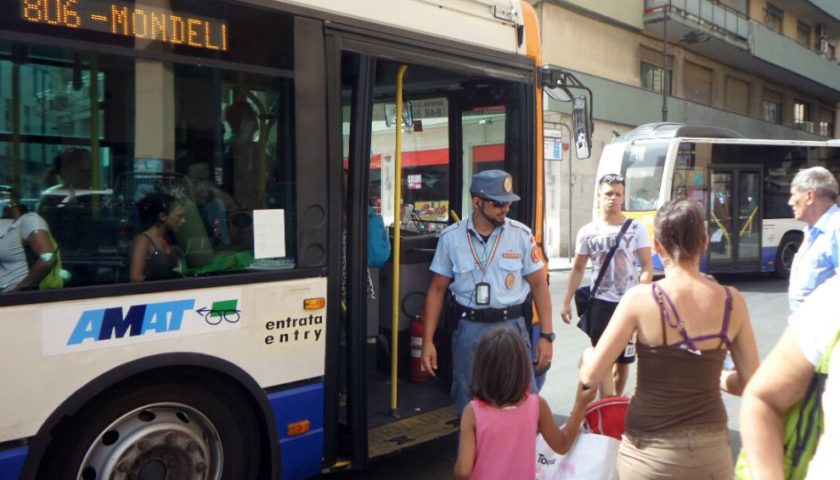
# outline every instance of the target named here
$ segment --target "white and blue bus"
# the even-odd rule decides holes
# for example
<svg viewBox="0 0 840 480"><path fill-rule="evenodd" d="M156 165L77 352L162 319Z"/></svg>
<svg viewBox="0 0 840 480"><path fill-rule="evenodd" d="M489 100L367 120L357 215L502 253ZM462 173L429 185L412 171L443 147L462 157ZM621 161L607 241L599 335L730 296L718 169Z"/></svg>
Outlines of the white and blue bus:
<svg viewBox="0 0 840 480"><path fill-rule="evenodd" d="M438 232L451 213L468 214L469 176L487 167L510 170L522 199L510 215L531 226L541 241L542 203L542 85L537 17L527 2L494 0L411 0L338 2L333 0L7 0L0 4L0 204L4 209L0 245L27 243L12 232L21 212L37 213L50 228L64 286L52 289L16 288L16 277L0 279L0 479L200 478L205 479L305 478L339 468L364 468L372 459L449 434L457 429L445 379L426 383L408 382L409 321L420 312ZM182 207L183 225L167 231L169 241L132 256L132 247L150 226L138 205L166 196ZM368 211L383 213L395 248L393 258L380 269L367 266ZM169 279L152 279L148 265L163 253L178 264L166 266ZM8 256L0 251L0 276Z"/></svg>
<svg viewBox="0 0 840 480"><path fill-rule="evenodd" d="M715 127L689 126L673 123L646 124L616 138L604 148L598 167L597 179L607 173L618 173L625 177L626 187L624 210L628 216L639 219L647 225L652 238L654 217L657 208L672 199L687 198L702 202L706 209L710 245L702 268L709 273L774 272L783 278L788 276L793 258L802 241L804 223L793 219L792 210L787 204L792 179L800 169L821 165L840 177L840 144L834 141L815 141L748 139L730 130ZM661 260L654 255L655 268L662 269Z"/></svg>

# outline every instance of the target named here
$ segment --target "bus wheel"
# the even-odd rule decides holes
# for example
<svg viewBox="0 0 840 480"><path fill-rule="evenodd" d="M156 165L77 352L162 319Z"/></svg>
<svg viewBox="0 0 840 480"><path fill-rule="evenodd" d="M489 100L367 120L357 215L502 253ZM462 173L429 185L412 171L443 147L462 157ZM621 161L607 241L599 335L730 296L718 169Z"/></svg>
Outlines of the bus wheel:
<svg viewBox="0 0 840 480"><path fill-rule="evenodd" d="M803 240L803 234L791 232L784 235L779 245L775 262L775 271L778 277L785 279L789 278L794 257L797 252Z"/></svg>
<svg viewBox="0 0 840 480"><path fill-rule="evenodd" d="M242 393L204 375L197 382L187 379L175 382L124 385L71 418L61 429L42 464L47 471L39 473L39 478L77 478L83 480L94 480L118 478L159 479L245 479L258 477L261 450L255 414Z"/></svg>

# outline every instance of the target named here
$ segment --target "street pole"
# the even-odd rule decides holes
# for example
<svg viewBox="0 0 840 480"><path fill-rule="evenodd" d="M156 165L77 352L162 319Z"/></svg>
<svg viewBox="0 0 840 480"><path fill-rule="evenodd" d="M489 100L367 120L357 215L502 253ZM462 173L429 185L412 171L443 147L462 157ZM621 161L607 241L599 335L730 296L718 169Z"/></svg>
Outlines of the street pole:
<svg viewBox="0 0 840 480"><path fill-rule="evenodd" d="M668 32L667 28L668 24L668 17L671 5L671 0L668 0L667 5L663 5L663 63L661 83L662 99L662 122L666 122L668 113L667 102L667 92L666 87L668 58Z"/></svg>

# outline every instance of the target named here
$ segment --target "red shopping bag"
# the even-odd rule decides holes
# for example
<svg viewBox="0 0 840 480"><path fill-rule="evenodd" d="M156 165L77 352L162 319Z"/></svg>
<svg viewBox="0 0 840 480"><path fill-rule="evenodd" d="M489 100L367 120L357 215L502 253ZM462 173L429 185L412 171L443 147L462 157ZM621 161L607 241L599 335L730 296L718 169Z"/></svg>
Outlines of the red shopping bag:
<svg viewBox="0 0 840 480"><path fill-rule="evenodd" d="M609 436L620 440L625 428L625 420L627 411L630 401L630 397L624 396L614 396L595 401L588 405L585 411L585 419L584 423L586 431L598 434Z"/></svg>

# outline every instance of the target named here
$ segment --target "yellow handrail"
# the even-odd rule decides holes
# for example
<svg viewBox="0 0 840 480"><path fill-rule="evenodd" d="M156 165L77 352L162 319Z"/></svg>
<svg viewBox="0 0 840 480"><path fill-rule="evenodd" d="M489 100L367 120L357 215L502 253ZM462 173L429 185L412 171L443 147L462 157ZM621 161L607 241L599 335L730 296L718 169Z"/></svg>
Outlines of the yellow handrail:
<svg viewBox="0 0 840 480"><path fill-rule="evenodd" d="M390 406L392 415L397 414L398 395L397 391L398 373L398 351L400 284L400 230L402 210L401 197L402 139L403 81L408 65L401 65L398 70L396 86L395 155L394 206L394 230L392 308L391 355L391 391Z"/></svg>
<svg viewBox="0 0 840 480"><path fill-rule="evenodd" d="M731 238L729 233L727 229L726 228L715 215L712 211L711 214L712 219L717 226L721 229L722 233L728 242L731 244Z"/></svg>
<svg viewBox="0 0 840 480"><path fill-rule="evenodd" d="M749 216L747 221L742 228L739 233L739 237L742 237L745 233L752 225L753 220L758 210L758 207L754 207L754 208L750 215Z"/></svg>

